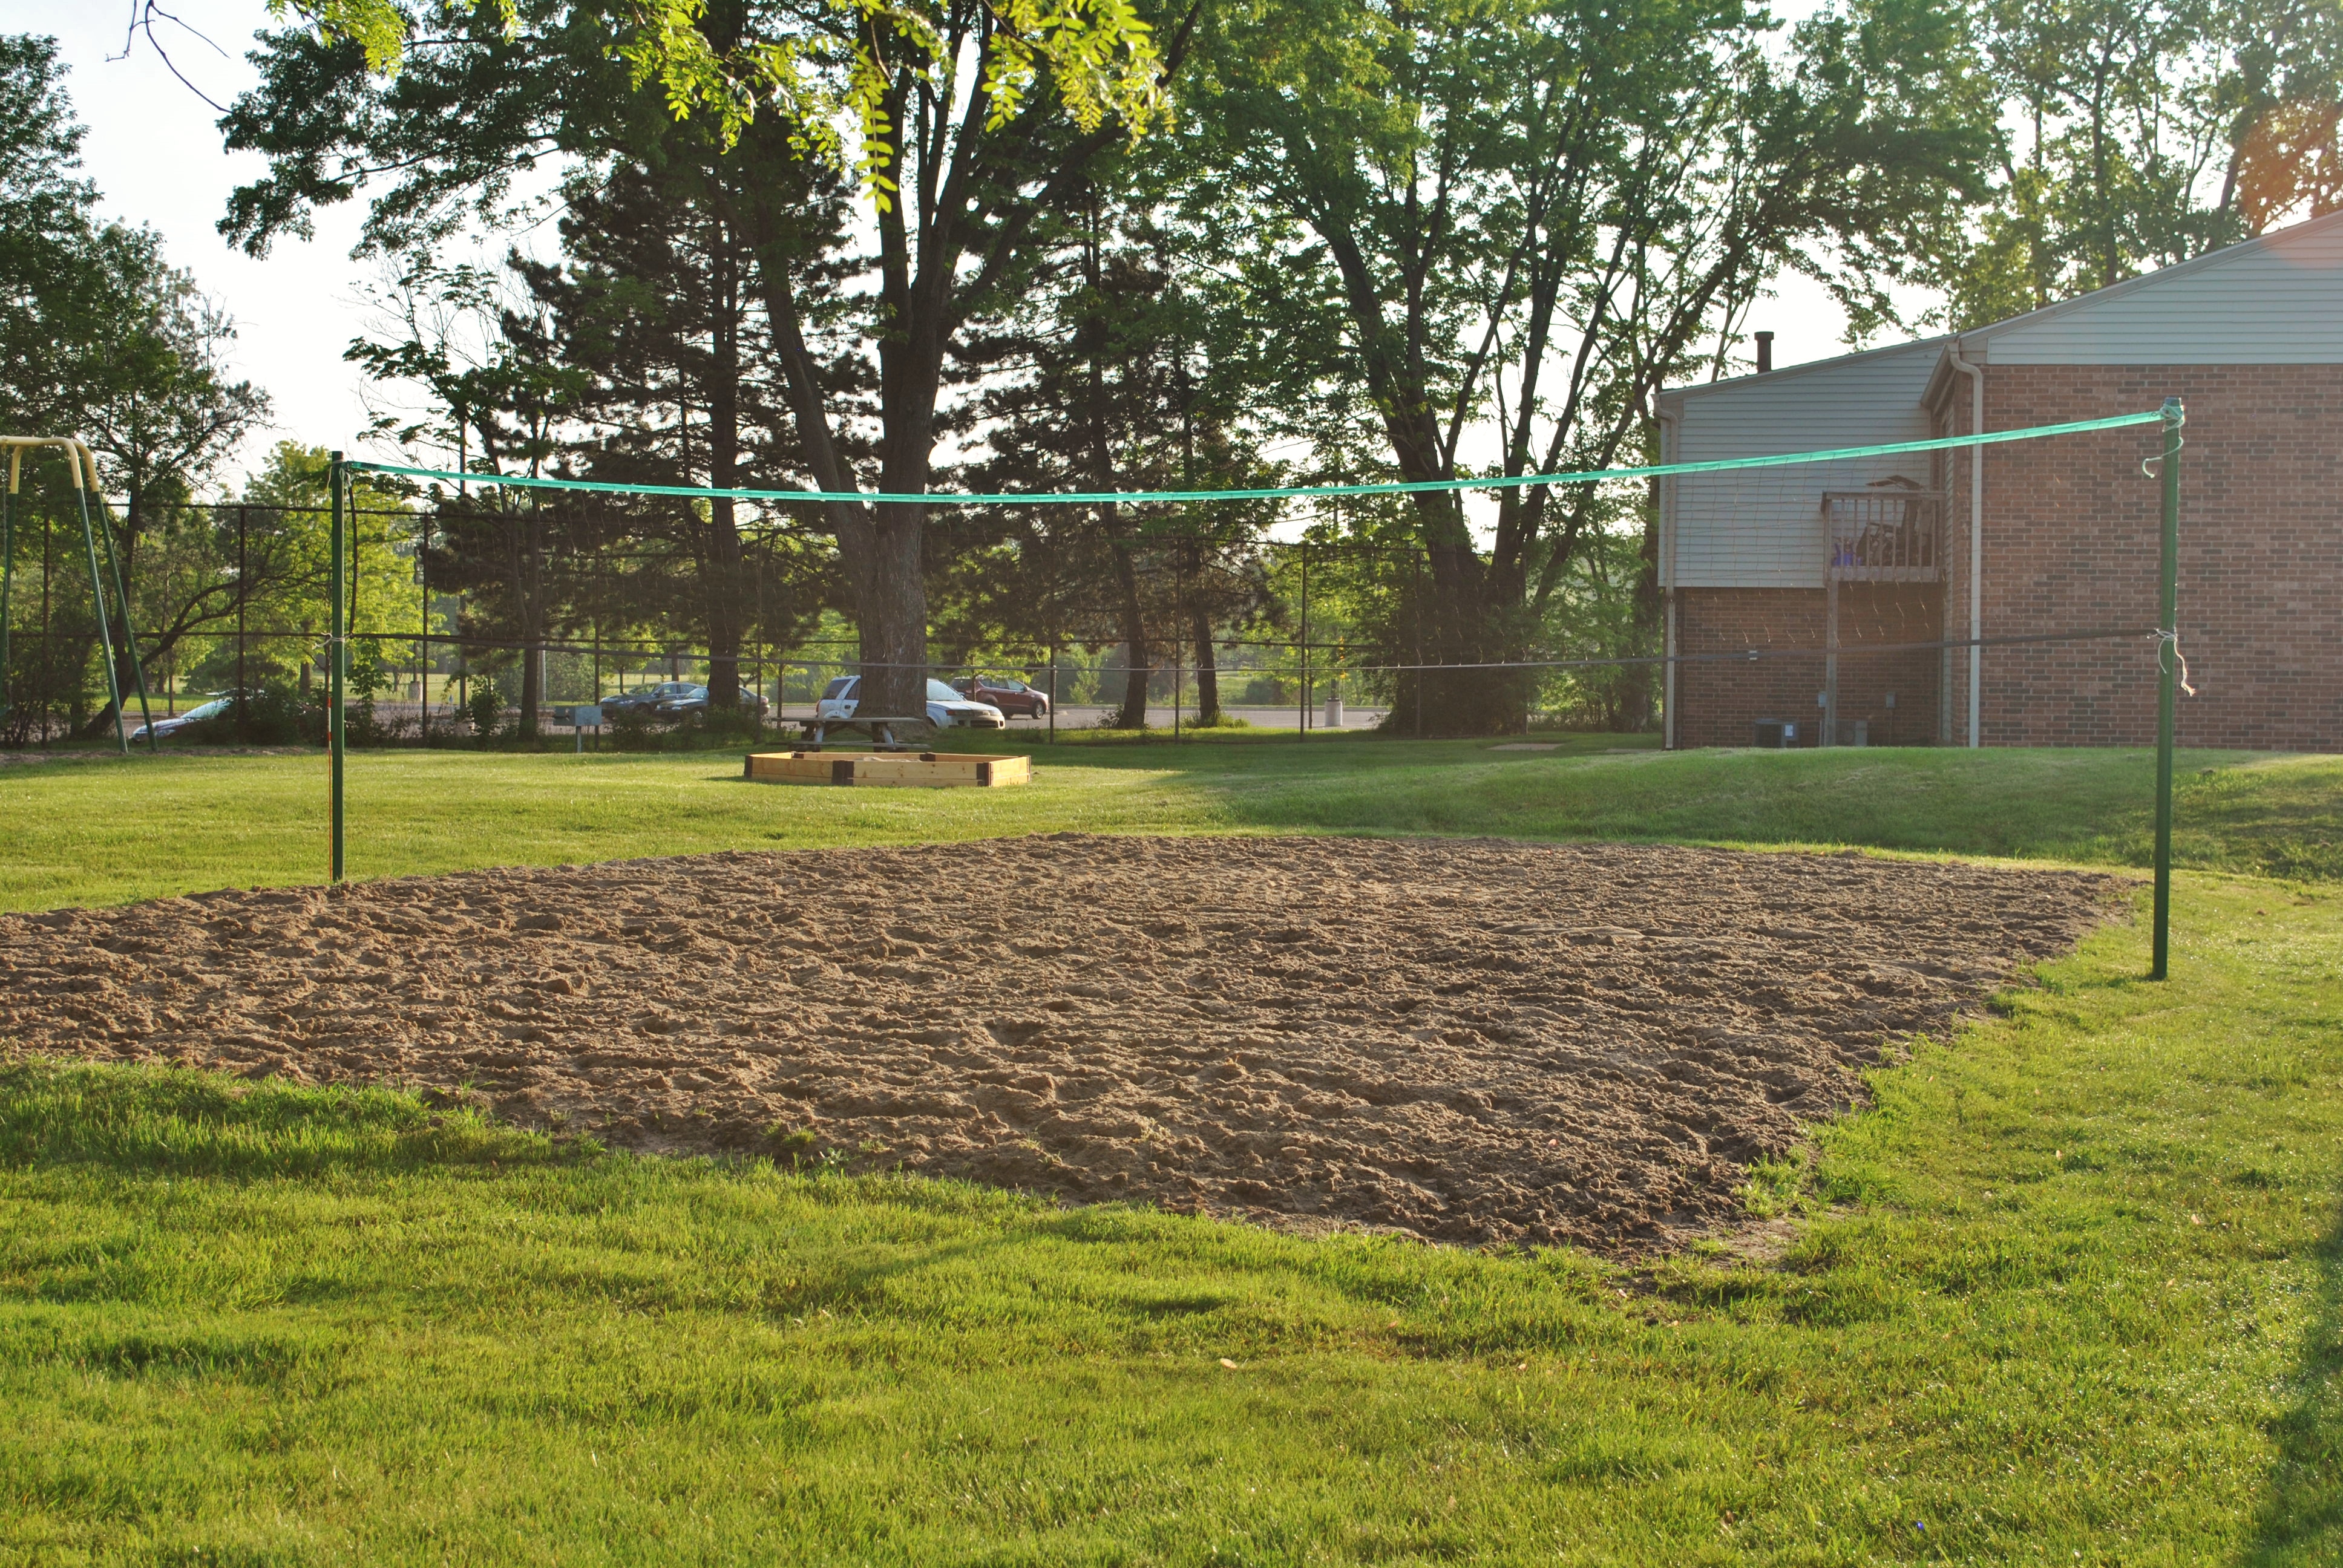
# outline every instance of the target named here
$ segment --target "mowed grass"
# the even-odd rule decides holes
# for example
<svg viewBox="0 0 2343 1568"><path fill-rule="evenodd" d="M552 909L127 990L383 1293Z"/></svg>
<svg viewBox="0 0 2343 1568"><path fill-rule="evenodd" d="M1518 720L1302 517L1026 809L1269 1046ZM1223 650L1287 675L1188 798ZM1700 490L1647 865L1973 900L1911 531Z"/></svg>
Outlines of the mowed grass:
<svg viewBox="0 0 2343 1568"><path fill-rule="evenodd" d="M733 754L518 754L399 751L353 754L348 764L348 865L357 878L718 850L848 847L1064 830L1173 832L1402 832L1879 848L2146 865L2153 759L2146 751L1872 750L1659 753L1644 738L1554 737L1554 752L1498 751L1485 742L1419 742L1357 738L1037 748L1034 784L1003 789L856 789L747 783ZM326 867L326 761L320 755L166 757L0 767L0 910L110 902L216 888L323 881ZM2183 753L2178 859L2191 868L2343 879L2343 758Z"/></svg>
<svg viewBox="0 0 2343 1568"><path fill-rule="evenodd" d="M1890 1562L2315 1564L2343 1560L2343 897L2330 867L2343 811L2334 760L2191 757L2180 876L2173 980L2146 983L2144 927L2111 925L1956 1036L1873 1076L1874 1109L1815 1130L1812 1158L1761 1171L1748 1192L1755 1241L1641 1262L1445 1250L1388 1238L1298 1238L1137 1210L1068 1210L956 1184L638 1158L526 1135L397 1096L19 1060L0 1071L0 1559L44 1563L1844 1563ZM352 861L361 874L718 848L873 842L1035 830L1430 830L1885 846L2135 863L2145 849L2147 759L2122 753L1545 754L1347 740L1048 757L1033 789L921 795L739 785L722 759L375 755L354 759ZM17 907L315 876L316 759L76 764L0 778L0 843L35 846L56 869L6 889ZM78 827L53 812L96 799L113 806Z"/></svg>

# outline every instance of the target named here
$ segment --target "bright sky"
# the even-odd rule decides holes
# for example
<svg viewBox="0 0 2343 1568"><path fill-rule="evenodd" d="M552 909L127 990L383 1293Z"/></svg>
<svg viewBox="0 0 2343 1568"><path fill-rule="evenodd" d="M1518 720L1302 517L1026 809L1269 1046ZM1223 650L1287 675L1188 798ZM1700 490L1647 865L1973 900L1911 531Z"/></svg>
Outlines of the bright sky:
<svg viewBox="0 0 2343 1568"><path fill-rule="evenodd" d="M283 240L266 260L256 261L229 247L215 229L231 189L264 172L264 159L224 152L214 110L173 75L146 38L125 40L134 0L0 0L0 30L58 35L76 111L88 128L84 171L99 186L107 216L156 227L175 264L189 269L236 322L236 366L272 395L277 427L267 436L352 448L366 419L357 372L341 359L342 349L367 325L359 290L376 277L375 265L349 259L361 212L357 202L319 214L315 240ZM158 35L176 66L205 95L224 105L252 83L255 72L243 56L269 19L263 0L173 0L170 9L196 34L158 23ZM1795 277L1785 282L1778 299L1762 305L1750 325L1775 330L1777 366L1840 353L1841 314L1822 291ZM242 456L254 462L265 440ZM1804 13L1812 0L1785 8Z"/></svg>

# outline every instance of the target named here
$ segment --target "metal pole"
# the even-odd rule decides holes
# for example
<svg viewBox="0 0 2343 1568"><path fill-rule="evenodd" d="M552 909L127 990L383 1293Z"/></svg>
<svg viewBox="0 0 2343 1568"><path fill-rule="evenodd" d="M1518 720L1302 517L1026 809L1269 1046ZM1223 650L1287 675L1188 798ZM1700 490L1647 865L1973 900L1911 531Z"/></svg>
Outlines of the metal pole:
<svg viewBox="0 0 2343 1568"><path fill-rule="evenodd" d="M1049 744L1054 744L1056 727L1056 718L1059 699L1058 658L1058 646L1054 639L1050 648L1050 694L1048 719L1049 723Z"/></svg>
<svg viewBox="0 0 2343 1568"><path fill-rule="evenodd" d="M2167 978L2168 960L2176 692L2177 648L2178 465L2185 413L2181 400L2173 397L2163 405L2162 509L2160 593L2158 654L2159 675L2151 980Z"/></svg>
<svg viewBox="0 0 2343 1568"><path fill-rule="evenodd" d="M329 454L331 581L328 639L328 721L330 819L330 881L336 885L345 881L345 754L344 711L346 583L344 457L339 449Z"/></svg>
<svg viewBox="0 0 2343 1568"><path fill-rule="evenodd" d="M237 739L243 740L249 739L246 613L249 600L249 583L247 567L248 506L237 507L237 544L236 672L235 705Z"/></svg>
<svg viewBox="0 0 2343 1568"><path fill-rule="evenodd" d="M55 575L54 528L53 510L45 506L43 509L43 565L41 625L41 742L45 746L50 737L51 694L55 665L55 653L52 640L52 586Z"/></svg>
<svg viewBox="0 0 2343 1568"><path fill-rule="evenodd" d="M1305 541L1301 547L1301 598L1300 667L1297 685L1299 699L1297 739L1306 740L1309 725L1311 697L1310 684L1309 612L1309 555Z"/></svg>
<svg viewBox="0 0 2343 1568"><path fill-rule="evenodd" d="M429 517L426 512L418 518L416 578L419 592L419 608L417 654L418 672L418 745L428 747L430 649L430 622L427 554L429 544Z"/></svg>
<svg viewBox="0 0 2343 1568"><path fill-rule="evenodd" d="M19 487L21 448L10 448L8 483L5 495L0 495L0 721L5 721L11 709L9 676L10 665L10 601L13 584L15 503Z"/></svg>
<svg viewBox="0 0 2343 1568"><path fill-rule="evenodd" d="M73 472L74 488L84 538L89 574L100 634L102 656L120 750L126 756L128 749L112 639L111 615L104 594L96 546L78 451L67 447L66 451Z"/></svg>

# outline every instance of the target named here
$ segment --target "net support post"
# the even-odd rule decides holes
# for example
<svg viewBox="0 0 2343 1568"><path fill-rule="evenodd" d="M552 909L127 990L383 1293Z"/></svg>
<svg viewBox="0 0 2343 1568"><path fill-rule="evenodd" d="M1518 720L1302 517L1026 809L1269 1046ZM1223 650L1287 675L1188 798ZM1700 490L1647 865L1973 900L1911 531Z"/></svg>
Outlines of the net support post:
<svg viewBox="0 0 2343 1568"><path fill-rule="evenodd" d="M2177 591L2179 483L2178 466L2185 415L2182 400L2171 397L2162 406L2160 583L2157 651L2159 678L2156 784L2151 980L2164 980L2168 976L2171 859L2177 647Z"/></svg>
<svg viewBox="0 0 2343 1568"><path fill-rule="evenodd" d="M346 472L343 452L335 449L329 460L331 582L328 637L329 861L331 884L339 885L345 881L345 729L344 697L346 663L345 533L347 523L345 502Z"/></svg>

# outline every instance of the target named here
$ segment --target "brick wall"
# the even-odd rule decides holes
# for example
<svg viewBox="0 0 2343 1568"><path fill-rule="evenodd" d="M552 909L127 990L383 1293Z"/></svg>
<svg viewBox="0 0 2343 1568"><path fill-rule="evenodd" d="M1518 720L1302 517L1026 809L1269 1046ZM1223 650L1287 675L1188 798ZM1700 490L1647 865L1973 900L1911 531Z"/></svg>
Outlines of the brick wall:
<svg viewBox="0 0 2343 1568"><path fill-rule="evenodd" d="M1676 744L1681 747L1750 745L1753 721L1760 718L1788 719L1799 724L1802 745L1817 739L1822 711L1815 700L1825 683L1825 596L1823 589L1687 588L1676 593L1678 649L1692 661L1677 668ZM1843 723L1867 720L1873 744L1929 744L1938 734L1939 655L1932 651L1862 655L1861 648L1936 641L1941 635L1940 591L1932 586L1848 583L1841 588L1838 717ZM1795 651L1802 657L1709 659L1703 657L1753 650L1774 654ZM1885 704L1889 691L1897 699L1893 710Z"/></svg>
<svg viewBox="0 0 2343 1568"><path fill-rule="evenodd" d="M2080 419L2154 407L2174 394L2186 399L2188 417L2181 470L2180 647L2198 696L2179 699L2178 736L2184 745L2301 750L2343 750L2343 367L1987 367L1985 373L1986 429ZM1992 447L1984 451L1985 633L1988 637L2155 624L2161 486L2139 467L2160 443L2156 426ZM1982 738L1987 745L2143 745L2154 740L2157 680L2153 642L2137 637L2112 642L1986 648L1982 657ZM1956 635L1966 635L1967 457L1946 462L1948 609ZM1951 739L1963 736L1966 656L1956 654L1951 673ZM1946 429L1965 432L1970 406L1966 385L1956 380Z"/></svg>

